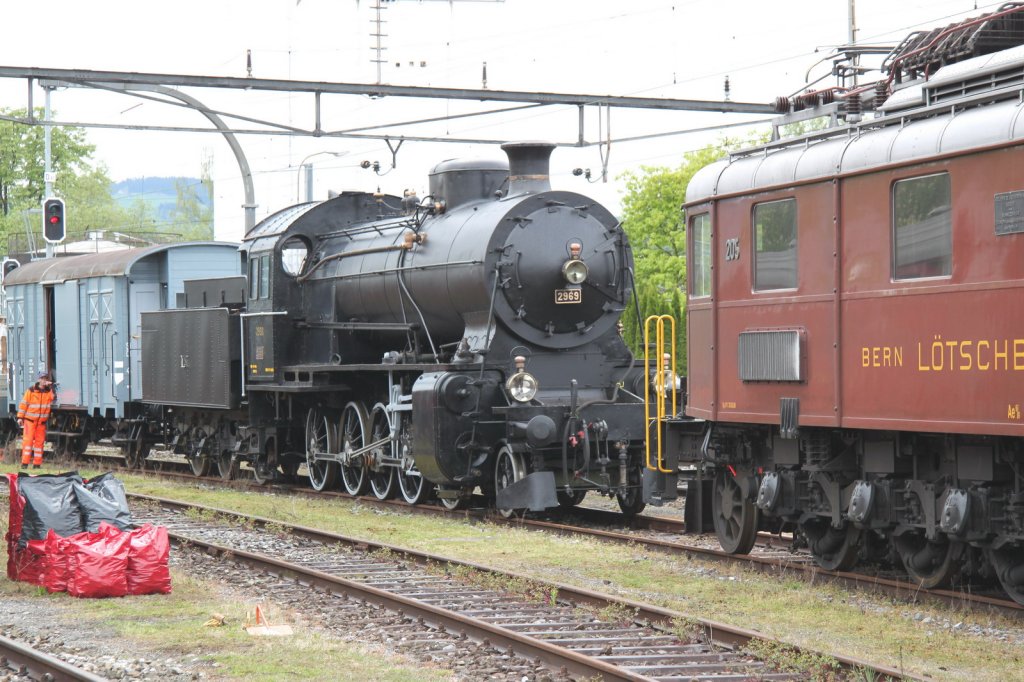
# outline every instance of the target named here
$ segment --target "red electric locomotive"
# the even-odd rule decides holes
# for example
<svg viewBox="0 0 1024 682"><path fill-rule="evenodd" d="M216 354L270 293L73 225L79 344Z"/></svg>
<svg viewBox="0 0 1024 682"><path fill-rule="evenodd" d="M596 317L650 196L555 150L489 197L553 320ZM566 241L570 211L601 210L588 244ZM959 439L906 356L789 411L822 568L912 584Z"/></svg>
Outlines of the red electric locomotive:
<svg viewBox="0 0 1024 682"><path fill-rule="evenodd" d="M655 467L666 471L677 462L697 464L710 481L710 514L722 546L730 552L747 553L760 526L787 521L805 538L819 565L840 570L876 556L898 557L911 576L925 586L945 584L967 570L994 574L1012 598L1024 604L1024 6L1012 3L985 17L909 37L885 60L886 79L870 85L801 95L795 104L832 117L834 124L825 130L743 151L703 169L690 181L685 208L689 235L688 375L685 412L667 425L670 442Z"/></svg>

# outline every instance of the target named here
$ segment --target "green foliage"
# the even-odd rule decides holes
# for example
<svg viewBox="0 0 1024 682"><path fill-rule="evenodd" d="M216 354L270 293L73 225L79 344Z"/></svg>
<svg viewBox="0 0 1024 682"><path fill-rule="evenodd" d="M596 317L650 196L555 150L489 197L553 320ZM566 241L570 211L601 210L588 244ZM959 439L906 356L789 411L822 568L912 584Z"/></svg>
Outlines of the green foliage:
<svg viewBox="0 0 1024 682"><path fill-rule="evenodd" d="M0 120L0 213L7 217L12 210L23 205L39 206L44 198L45 185L43 175L45 140L45 130L43 126L31 126L19 124L8 120ZM52 127L51 132L51 167L59 176L75 174L88 167L87 163L95 148L86 142L84 129L70 127ZM0 109L0 115L22 119L27 117L27 109ZM35 116L41 120L44 114L43 109L35 109Z"/></svg>
<svg viewBox="0 0 1024 682"><path fill-rule="evenodd" d="M168 233L162 241L172 236L176 239L211 239L213 232L212 209L204 205L200 198L199 186L178 182L176 207L169 223L157 225L152 211L141 198L125 208L111 196L111 181L106 168L91 159L96 147L88 143L84 129L67 126L53 126L51 130L51 166L58 176L52 193L65 200L67 208L68 241L80 241L89 231L98 230L131 234L146 233L146 239L152 239L155 230ZM8 252L27 251L26 229L33 230L37 248L42 245L40 216L29 212L39 208L45 193L44 172L45 129L40 125L27 125L17 121L27 118L27 110L0 108L0 236L4 237ZM205 186L208 196L212 196L211 158L202 160L201 186ZM43 120L43 109L36 109L35 118Z"/></svg>
<svg viewBox="0 0 1024 682"><path fill-rule="evenodd" d="M829 126L830 120L827 115L818 117L781 126L780 133L783 138L802 136L806 134L823 130Z"/></svg>
<svg viewBox="0 0 1024 682"><path fill-rule="evenodd" d="M199 199L198 185L189 183L181 178L175 182L177 194L176 205L171 217L171 222L165 227L168 231L180 234L185 240L207 240L213 238L213 211L212 206L205 206ZM213 184L210 172L212 165L212 159L209 155L202 160L200 185L206 188L206 196L213 197Z"/></svg>
<svg viewBox="0 0 1024 682"><path fill-rule="evenodd" d="M644 321L650 315L672 314L676 321L676 349L677 367L681 372L685 366L686 350L685 318L686 284L686 223L682 209L688 184L695 173L705 166L725 156L729 150L763 141L759 138L740 141L725 139L716 144L685 154L679 167L644 167L640 173L626 173L623 177L626 182L622 221L631 243L635 262L635 283L636 303L630 303L623 317L624 339L638 356L643 356ZM638 316L636 302L641 312Z"/></svg>

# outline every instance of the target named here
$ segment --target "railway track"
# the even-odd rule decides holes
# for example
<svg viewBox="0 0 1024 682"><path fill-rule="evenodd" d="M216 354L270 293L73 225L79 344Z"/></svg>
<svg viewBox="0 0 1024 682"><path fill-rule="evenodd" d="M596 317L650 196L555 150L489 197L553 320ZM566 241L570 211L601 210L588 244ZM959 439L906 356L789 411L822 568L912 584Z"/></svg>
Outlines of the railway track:
<svg viewBox="0 0 1024 682"><path fill-rule="evenodd" d="M365 496L357 499L361 504L408 513L479 518L493 523L574 536L586 536L609 542L638 544L655 551L692 557L719 563L739 565L770 575L798 576L809 582L829 581L854 589L913 602L929 599L958 608L1020 617L1024 612L1024 606L999 595L998 591L984 585L965 585L960 589L926 589L909 580L898 571L854 572L828 571L817 566L808 552L791 549L792 537L762 532L753 551L746 555L729 554L713 546L714 542L695 541L699 536L687 535L682 520L647 514L637 515L630 520L628 530L623 528L623 516L615 511L585 507L577 507L549 516L506 519L479 507L453 511L438 505L409 505L400 501ZM335 497L351 501L353 497L338 491L314 491L301 485L283 484L261 485L247 478L225 481L217 477L209 477L210 482L244 490L294 495ZM167 460L157 460L158 469L144 472L184 481L197 481L185 464ZM112 454L103 459L118 457Z"/></svg>
<svg viewBox="0 0 1024 682"><path fill-rule="evenodd" d="M470 640L485 641L579 678L613 680L781 680L804 679L803 675L772 670L743 648L754 639L789 646L757 633L711 621L690 618L684 614L557 583L549 583L439 556L219 509L148 496L134 495L136 520L167 525L174 540L320 590L377 605L422 622L424 627L464 633ZM874 679L905 679L899 671L838 655L831 655L851 676L868 670ZM546 595L537 600L490 585L530 585L530 593ZM604 613L619 614L613 619L599 615ZM472 576L487 576L476 582ZM283 528L288 539L279 537ZM262 529L270 526L277 534Z"/></svg>
<svg viewBox="0 0 1024 682"><path fill-rule="evenodd" d="M86 682L104 682L107 678L101 677L67 663L55 657L33 648L27 645L4 636L0 636L0 677L10 676L19 679L36 680L46 682L53 682L65 680L72 680Z"/></svg>

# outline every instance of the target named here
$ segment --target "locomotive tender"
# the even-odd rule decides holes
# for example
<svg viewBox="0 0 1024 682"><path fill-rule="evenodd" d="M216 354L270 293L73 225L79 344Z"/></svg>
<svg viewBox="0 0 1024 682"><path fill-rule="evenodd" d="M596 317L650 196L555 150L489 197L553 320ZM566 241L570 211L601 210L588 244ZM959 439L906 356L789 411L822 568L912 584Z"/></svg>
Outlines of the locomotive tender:
<svg viewBox="0 0 1024 682"><path fill-rule="evenodd" d="M837 570L887 555L901 562L912 577L927 587L945 584L963 572L994 574L1011 597L1024 604L1024 181L1024 7L1014 2L989 15L942 29L912 35L885 60L889 78L863 87L797 96L797 105L846 122L822 131L745 150L700 170L689 183L685 206L688 231L688 391L685 412L667 426L669 460L705 466L712 479L710 515L723 549L746 554L759 528L784 522L797 527L820 565Z"/></svg>
<svg viewBox="0 0 1024 682"><path fill-rule="evenodd" d="M74 440L77 448L103 434L125 447L132 463L140 465L154 444L163 443L186 455L197 475L216 467L225 479L235 475L241 462L249 462L259 480L294 474L304 465L314 489L341 485L354 496L369 491L382 499L397 493L413 504L436 492L446 506L457 507L478 487L505 512L577 504L588 490L616 496L624 512L642 510L643 401L636 395L641 373L619 332L618 321L632 293L632 254L622 226L607 210L582 194L550 190L547 167L554 144L514 143L503 146L510 161L445 161L432 170L428 198L347 192L329 200L292 206L269 217L249 231L234 258L247 269L183 282L179 305L161 304L138 314L141 349L124 367L135 390L114 411L87 403L61 404L56 411L84 417ZM57 337L49 364L64 386L63 358L95 350ZM20 271L19 285L46 287L31 265Z"/></svg>

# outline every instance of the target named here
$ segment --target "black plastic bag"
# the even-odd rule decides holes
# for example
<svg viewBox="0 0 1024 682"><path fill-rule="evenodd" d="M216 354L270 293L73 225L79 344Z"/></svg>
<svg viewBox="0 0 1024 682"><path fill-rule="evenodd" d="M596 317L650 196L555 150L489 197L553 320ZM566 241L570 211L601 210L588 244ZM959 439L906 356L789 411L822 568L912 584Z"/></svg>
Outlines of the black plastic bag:
<svg viewBox="0 0 1024 682"><path fill-rule="evenodd" d="M100 524L105 521L123 531L130 530L133 524L123 484L109 472L88 480L82 484L75 484L74 489L79 504L86 529L90 532L97 532Z"/></svg>
<svg viewBox="0 0 1024 682"><path fill-rule="evenodd" d="M21 534L18 545L24 547L29 540L44 540L49 529L53 529L59 536L66 537L82 532L85 528L80 506L73 486L82 484L82 477L76 472L54 475L20 476L18 480L18 491L25 500Z"/></svg>

